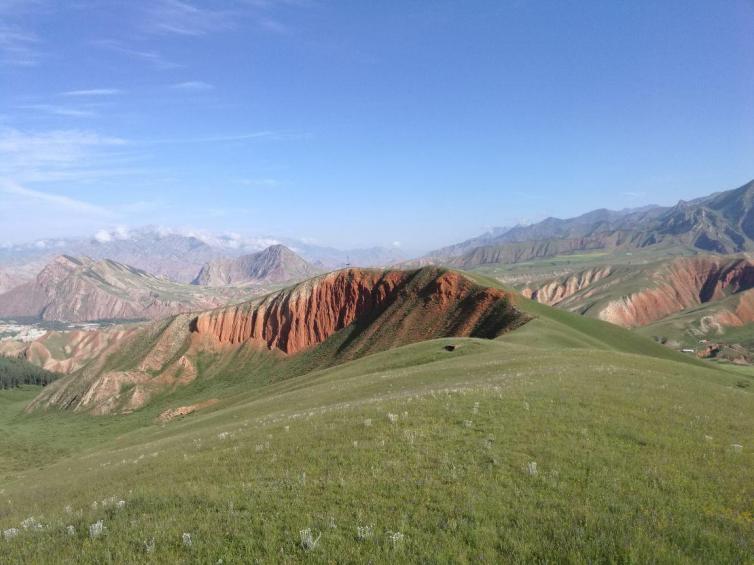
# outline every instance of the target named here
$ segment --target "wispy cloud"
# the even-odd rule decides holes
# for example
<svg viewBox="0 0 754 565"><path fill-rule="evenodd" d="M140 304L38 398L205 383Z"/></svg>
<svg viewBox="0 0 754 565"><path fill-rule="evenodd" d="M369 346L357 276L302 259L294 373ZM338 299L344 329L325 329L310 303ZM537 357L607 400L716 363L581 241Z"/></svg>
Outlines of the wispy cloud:
<svg viewBox="0 0 754 565"><path fill-rule="evenodd" d="M123 90L115 88L98 88L94 89L74 90L60 93L62 96L73 97L87 97L110 96L124 93Z"/></svg>
<svg viewBox="0 0 754 565"><path fill-rule="evenodd" d="M0 178L11 179L17 182L67 181L93 180L117 174L125 174L132 169L123 165L123 158L117 152L122 150L126 144L125 140L116 137L104 136L95 132L79 130L58 130L38 132L21 131L13 128L0 128Z"/></svg>
<svg viewBox="0 0 754 565"><path fill-rule="evenodd" d="M185 81L187 82L182 82L171 85L171 89L172 88L180 90L193 91L207 91L215 89L214 85L201 81Z"/></svg>
<svg viewBox="0 0 754 565"><path fill-rule="evenodd" d="M268 31L278 34L287 34L291 32L290 28L286 25L272 18L266 17L260 19L258 23L261 28Z"/></svg>
<svg viewBox="0 0 754 565"><path fill-rule="evenodd" d="M42 54L39 50L40 41L36 35L32 33L16 27L12 27L5 25L0 22L0 64L11 66L34 66L38 64Z"/></svg>
<svg viewBox="0 0 754 565"><path fill-rule="evenodd" d="M309 137L309 134L280 131L264 130L263 131L235 134L193 137L171 138L154 139L141 141L142 144L173 144L196 143L229 142L238 141L247 141L259 139L282 140L304 139Z"/></svg>
<svg viewBox="0 0 754 565"><path fill-rule="evenodd" d="M238 181L240 185L252 187L267 188L273 188L278 187L282 184L279 180L272 178L260 178L256 179L242 179Z"/></svg>
<svg viewBox="0 0 754 565"><path fill-rule="evenodd" d="M101 217L111 216L111 212L105 208L91 203L76 199L63 195L50 193L32 189L25 187L14 181L0 181L0 192L9 195L53 206L78 213L92 214Z"/></svg>
<svg viewBox="0 0 754 565"><path fill-rule="evenodd" d="M159 53L154 51L135 49L119 41L111 39L104 39L94 42L94 44L103 47L132 58L140 60L147 63L160 70L167 70L181 68L185 66L174 62L166 58Z"/></svg>
<svg viewBox="0 0 754 565"><path fill-rule="evenodd" d="M48 104L29 104L25 105L15 106L20 109L42 112L54 115L69 117L83 118L88 117L93 117L97 116L97 113L93 111L65 106Z"/></svg>
<svg viewBox="0 0 754 565"><path fill-rule="evenodd" d="M234 25L234 19L230 12L216 10L198 6L181 0L154 0L148 4L145 26L147 31L159 34L174 34L186 36L201 36L209 33L231 29Z"/></svg>

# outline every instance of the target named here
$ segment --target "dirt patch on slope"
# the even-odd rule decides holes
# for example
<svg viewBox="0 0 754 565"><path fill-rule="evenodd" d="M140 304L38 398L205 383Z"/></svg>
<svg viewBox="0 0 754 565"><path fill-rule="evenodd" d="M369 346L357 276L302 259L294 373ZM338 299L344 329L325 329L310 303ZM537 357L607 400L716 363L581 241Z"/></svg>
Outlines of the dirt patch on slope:
<svg viewBox="0 0 754 565"><path fill-rule="evenodd" d="M206 401L187 406L183 406L163 411L156 420L160 423L167 423L179 417L182 417L190 414L202 409L209 407L218 403L219 399L211 399Z"/></svg>

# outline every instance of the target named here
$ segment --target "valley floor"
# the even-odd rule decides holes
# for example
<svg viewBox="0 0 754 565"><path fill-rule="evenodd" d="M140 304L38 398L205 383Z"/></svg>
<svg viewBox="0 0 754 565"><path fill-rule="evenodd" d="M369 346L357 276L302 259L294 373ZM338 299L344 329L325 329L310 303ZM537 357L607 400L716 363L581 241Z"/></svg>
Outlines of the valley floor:
<svg viewBox="0 0 754 565"><path fill-rule="evenodd" d="M304 376L252 387L238 380L200 382L133 414L100 418L54 412L28 415L22 409L37 391L28 389L0 392L0 560L10 563L154 563L347 562L655 562L746 563L754 553L754 401L752 377L696 364L611 351L521 345L527 334L516 332L497 340L441 339L399 348ZM166 424L154 422L161 410L218 397L218 404Z"/></svg>

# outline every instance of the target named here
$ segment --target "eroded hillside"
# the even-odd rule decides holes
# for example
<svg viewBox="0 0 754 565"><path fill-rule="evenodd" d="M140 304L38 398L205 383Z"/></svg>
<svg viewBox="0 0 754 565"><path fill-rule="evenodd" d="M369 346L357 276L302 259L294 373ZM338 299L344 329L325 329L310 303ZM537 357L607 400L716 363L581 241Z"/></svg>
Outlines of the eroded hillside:
<svg viewBox="0 0 754 565"><path fill-rule="evenodd" d="M754 288L754 262L746 256L723 256L699 255L643 265L592 268L538 284L525 286L521 292L540 302L583 313L625 327L632 328L648 325L688 309L706 305L715 311L715 322L720 325L740 325L754 321L754 315L748 290Z"/></svg>
<svg viewBox="0 0 754 565"><path fill-rule="evenodd" d="M412 271L386 271L351 269L331 273L247 303L205 312L197 316L183 315L148 326L122 342L118 348L44 390L29 409L58 407L101 414L132 411L144 405L154 395L188 383L202 376L201 358L214 355L213 366L222 366L224 360L232 358L236 369L246 367L251 374L255 363L276 364L297 363L301 370L311 370L409 343L446 336L495 337L526 322L528 318L513 306L506 292L476 284L460 273L431 268Z"/></svg>

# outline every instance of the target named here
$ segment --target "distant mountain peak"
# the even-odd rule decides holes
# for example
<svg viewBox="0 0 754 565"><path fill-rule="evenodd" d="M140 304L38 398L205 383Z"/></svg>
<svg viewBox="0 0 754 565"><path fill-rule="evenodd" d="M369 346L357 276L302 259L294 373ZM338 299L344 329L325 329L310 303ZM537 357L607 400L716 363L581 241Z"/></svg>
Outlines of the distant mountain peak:
<svg viewBox="0 0 754 565"><path fill-rule="evenodd" d="M275 244L261 251L231 259L220 259L209 262L204 265L194 280L192 284L204 286L221 286L255 284L278 283L301 280L315 275L320 271L286 246L281 244Z"/></svg>

